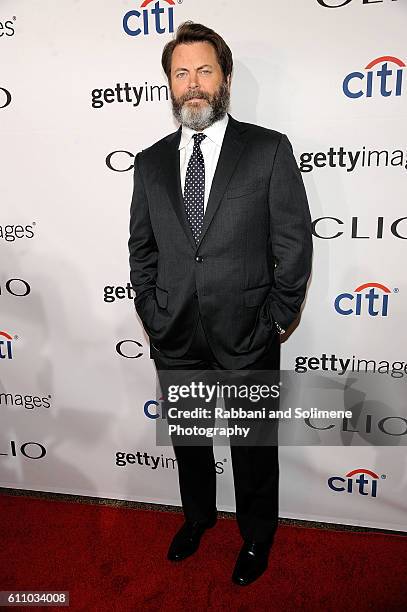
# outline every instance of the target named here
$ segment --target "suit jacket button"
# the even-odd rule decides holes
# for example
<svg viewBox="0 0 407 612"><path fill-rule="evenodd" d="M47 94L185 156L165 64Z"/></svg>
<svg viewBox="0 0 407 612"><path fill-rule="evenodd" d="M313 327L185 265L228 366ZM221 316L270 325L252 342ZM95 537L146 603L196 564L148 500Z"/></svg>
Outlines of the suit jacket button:
<svg viewBox="0 0 407 612"><path fill-rule="evenodd" d="M197 256L196 255L195 260L198 263L202 263L203 261L203 257L201 256Z"/></svg>

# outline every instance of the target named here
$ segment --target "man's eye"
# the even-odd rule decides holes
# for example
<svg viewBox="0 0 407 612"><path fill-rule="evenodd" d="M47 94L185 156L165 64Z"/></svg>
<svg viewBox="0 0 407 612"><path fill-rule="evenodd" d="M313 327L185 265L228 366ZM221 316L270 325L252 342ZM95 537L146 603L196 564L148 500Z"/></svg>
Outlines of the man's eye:
<svg viewBox="0 0 407 612"><path fill-rule="evenodd" d="M206 69L202 70L201 69L201 74L207 75L212 73L211 72L211 71Z"/></svg>
<svg viewBox="0 0 407 612"><path fill-rule="evenodd" d="M179 79L185 78L186 74L185 72L179 72L181 73L177 73L176 78Z"/></svg>

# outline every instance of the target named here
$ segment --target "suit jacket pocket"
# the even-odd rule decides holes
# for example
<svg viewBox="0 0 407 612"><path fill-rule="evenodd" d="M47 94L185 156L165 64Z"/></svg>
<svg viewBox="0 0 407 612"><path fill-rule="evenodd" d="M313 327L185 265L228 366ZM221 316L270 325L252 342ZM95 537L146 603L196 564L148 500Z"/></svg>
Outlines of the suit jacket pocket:
<svg viewBox="0 0 407 612"><path fill-rule="evenodd" d="M148 335L156 341L157 337L163 333L168 322L169 314L167 310L168 298L168 292L156 285L155 290L143 304L143 308L140 314L142 321Z"/></svg>
<svg viewBox="0 0 407 612"><path fill-rule="evenodd" d="M260 180L257 180L250 183L247 183L240 186L234 186L229 188L226 192L226 198L230 199L237 198L249 195L255 192L264 188L264 182Z"/></svg>

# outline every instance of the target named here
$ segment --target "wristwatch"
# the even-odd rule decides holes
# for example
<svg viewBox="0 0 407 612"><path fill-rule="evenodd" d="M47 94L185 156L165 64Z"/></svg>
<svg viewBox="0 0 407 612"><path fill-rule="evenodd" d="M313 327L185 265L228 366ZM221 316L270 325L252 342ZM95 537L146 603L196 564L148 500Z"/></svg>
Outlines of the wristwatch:
<svg viewBox="0 0 407 612"><path fill-rule="evenodd" d="M286 330L284 330L276 321L275 324L277 330L280 335L284 334Z"/></svg>

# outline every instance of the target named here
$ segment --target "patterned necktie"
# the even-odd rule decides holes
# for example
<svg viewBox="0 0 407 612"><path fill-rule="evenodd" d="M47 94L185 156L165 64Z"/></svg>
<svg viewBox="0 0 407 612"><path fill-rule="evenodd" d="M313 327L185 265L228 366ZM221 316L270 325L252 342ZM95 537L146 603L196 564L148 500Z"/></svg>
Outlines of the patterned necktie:
<svg viewBox="0 0 407 612"><path fill-rule="evenodd" d="M203 155L199 144L205 139L206 135L201 133L196 133L193 135L194 141L193 151L188 164L186 174L184 189L184 201L187 217L190 224L195 241L198 242L202 230L204 214L205 175L205 168Z"/></svg>

